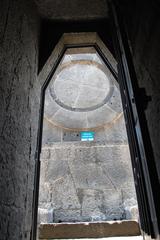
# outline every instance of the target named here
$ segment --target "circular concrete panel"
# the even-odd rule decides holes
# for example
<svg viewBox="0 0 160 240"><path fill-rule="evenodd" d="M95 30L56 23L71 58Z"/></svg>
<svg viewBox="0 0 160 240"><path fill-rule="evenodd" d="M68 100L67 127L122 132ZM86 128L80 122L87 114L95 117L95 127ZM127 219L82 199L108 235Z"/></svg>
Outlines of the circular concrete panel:
<svg viewBox="0 0 160 240"><path fill-rule="evenodd" d="M48 87L46 90L45 101L45 107L44 111L46 120L52 124L61 128L73 130L77 129L81 130L102 128L105 125L109 125L121 116L122 108L119 89L112 74L103 61L93 48L82 48L74 49L70 49L64 56L56 71L52 77Z"/></svg>
<svg viewBox="0 0 160 240"><path fill-rule="evenodd" d="M104 70L96 63L88 61L74 61L74 63L67 65L61 69L54 79L53 83L50 86L50 94L55 102L62 107L70 111L85 112L94 110L104 105L110 98L112 94L113 90L113 86Z"/></svg>

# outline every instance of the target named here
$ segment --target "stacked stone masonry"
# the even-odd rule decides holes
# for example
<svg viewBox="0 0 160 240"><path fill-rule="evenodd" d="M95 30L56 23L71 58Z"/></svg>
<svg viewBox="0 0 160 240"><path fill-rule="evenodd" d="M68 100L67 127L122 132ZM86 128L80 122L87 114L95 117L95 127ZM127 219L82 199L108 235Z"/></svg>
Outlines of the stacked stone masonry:
<svg viewBox="0 0 160 240"><path fill-rule="evenodd" d="M43 147L41 158L41 175L40 184L39 207L39 211L45 209L53 215L48 221L52 222L73 222L113 220L137 218L137 205L131 167L129 151L127 144L114 144L94 143L70 142L68 143L56 143ZM40 221L47 221L42 218Z"/></svg>

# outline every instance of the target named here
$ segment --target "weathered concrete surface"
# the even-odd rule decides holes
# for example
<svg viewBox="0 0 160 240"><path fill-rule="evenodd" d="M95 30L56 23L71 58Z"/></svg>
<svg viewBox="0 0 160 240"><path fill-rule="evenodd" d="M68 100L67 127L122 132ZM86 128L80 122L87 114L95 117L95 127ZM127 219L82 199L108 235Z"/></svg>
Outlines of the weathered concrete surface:
<svg viewBox="0 0 160 240"><path fill-rule="evenodd" d="M138 223L135 221L118 221L116 222L110 222L86 223L82 223L54 224L41 224L39 228L39 239L50 239L54 238L56 239L85 238L98 238L116 236L135 236L140 235L140 231Z"/></svg>
<svg viewBox="0 0 160 240"><path fill-rule="evenodd" d="M108 9L105 0L93 0L95 1L89 0L88 1L82 0L73 0L75 1L69 0L53 0L55 1L47 0L37 0L35 1L38 7L39 12L43 18L46 18L56 20L91 20L104 18L108 17Z"/></svg>
<svg viewBox="0 0 160 240"><path fill-rule="evenodd" d="M92 142L92 143L77 142L60 143L44 147L41 156L41 173L40 184L39 207L42 208L53 208L54 215L53 218L53 222L63 222L108 220L137 218L138 214L131 214L134 212L133 207L137 207L135 192L131 167L129 151L127 144L108 144Z"/></svg>
<svg viewBox="0 0 160 240"><path fill-rule="evenodd" d="M84 48L80 48L68 49L65 53L62 59L50 81L45 93L45 103L44 112L45 120L52 124L62 128L74 130L79 129L96 129L107 125L111 125L113 121L117 120L120 116L122 112L122 106L118 84L108 67L106 66L94 47L88 47ZM113 66L111 53L105 56Z"/></svg>
<svg viewBox="0 0 160 240"><path fill-rule="evenodd" d="M63 49L65 45L70 44L77 45L94 44L98 45L103 52L104 55L108 57L107 58L115 71L117 71L117 63L115 59L104 43L102 41L96 32L87 32L87 34L84 32L79 33L75 32L77 33L68 33L70 34L64 33L62 36L51 53L43 67L40 72L38 76L38 81L42 84L44 83L44 79L46 79L51 71L62 52Z"/></svg>
<svg viewBox="0 0 160 240"><path fill-rule="evenodd" d="M96 142L104 142L113 144L114 143L120 144L122 143L127 144L128 142L125 123L123 115L122 115L115 121L114 121L110 124L99 129L95 131L95 135L94 138ZM51 122L44 118L43 127L43 137L42 142L43 140L43 145L51 144L55 142L63 142L76 141L80 141L80 132L79 130L75 131L71 131L66 129L64 129L55 125Z"/></svg>
<svg viewBox="0 0 160 240"><path fill-rule="evenodd" d="M30 239L31 228L32 210L33 185L34 179L34 158L36 146L36 140L39 104L39 100L37 96L39 93L39 87L34 85L36 81L38 56L38 19L35 6L31 1L15 0L17 1L2 0L0 4L0 67L0 140L0 229L0 240L11 240Z"/></svg>
<svg viewBox="0 0 160 240"><path fill-rule="evenodd" d="M66 221L84 221L107 220L132 218L131 213L131 207L137 206L131 170L127 139L124 120L122 113L121 101L117 83L111 74L97 54L94 48L80 49L69 49L56 72L46 92L45 113L43 132L43 144L50 144L43 149L41 156L41 173L39 203L40 208L53 209L54 213L53 222ZM107 106L103 105L91 111L90 107L93 103L89 99L83 103L83 98L88 96L85 90L90 88L92 98L94 97L93 88L97 90L101 87L97 78L96 71L89 68L88 76L85 71L81 71L81 65L74 69L70 69L73 64L71 60L76 61L83 60L84 67L89 59L91 61L88 67L94 63L104 70L100 79L107 88L107 93L114 84L112 93L107 101ZM108 50L103 45L95 34L83 34L76 34L64 35L60 42L69 43L85 42L86 39L92 42L96 41L104 51L106 56L116 70L116 61ZM88 144L79 142L80 138L80 129L83 125L79 125L80 119L83 124L89 128L99 125L99 123L106 125L95 131L95 142ZM52 62L53 55L48 61L41 72L39 77L41 81L45 68L47 72ZM80 76L81 87L81 92L78 88L77 97L75 94L75 83ZM69 66L69 71L63 73L62 70ZM113 115L120 114L119 118L115 120ZM64 144L66 141L78 141L73 143ZM70 88L65 84L65 80L70 83ZM72 131L66 129L68 123ZM65 103L72 109L66 109ZM86 124L86 114L88 114L88 120ZM97 103L97 98L95 98L94 106ZM86 110L83 112L84 109L78 110L80 106ZM56 144L52 145L53 142L62 142ZM75 117L74 113L78 113L78 117ZM63 105L59 105L61 104L56 100L60 100ZM87 77L81 76L85 73ZM58 127L55 123L57 119ZM104 124L109 120L109 124ZM74 133L74 128L78 131ZM62 84L64 81L64 89ZM107 111L111 110L111 114ZM82 62L77 63L82 65ZM64 114L60 115L61 111Z"/></svg>
<svg viewBox="0 0 160 240"><path fill-rule="evenodd" d="M122 106L118 84L114 77L101 58L94 47L87 47L85 48L73 48L67 50L62 60L51 79L49 85L46 90L45 95L44 121L43 132L43 144L46 144L54 142L70 141L79 141L81 137L79 133L80 129L96 129L95 141L108 141L110 137L123 141L125 137L127 142L127 140L122 113ZM65 34L60 41L64 44L70 42L76 43L76 41L83 43L89 40L98 44L104 52L106 57L116 72L116 61L108 49L103 44L95 33L87 34L83 33L77 34ZM52 62L54 55L53 55L46 64L40 74L40 78L50 65ZM116 137L113 129L113 125L117 126L120 125ZM108 130L110 128L112 129L110 134ZM57 51L59 48L57 45Z"/></svg>
<svg viewBox="0 0 160 240"><path fill-rule="evenodd" d="M40 185L39 206L48 209L52 208L54 213L53 222L96 221L103 220L129 219L138 217L136 198L133 181L127 137L123 115L119 89L116 81L99 56L94 48L80 48L76 49L68 49L54 75L46 91L45 100L43 136L43 143L44 145L41 156L41 174ZM95 138L93 143L80 143L80 130L84 128L93 129L95 132ZM106 97L101 93L103 99L99 100L96 94L103 90L108 96L104 103ZM109 52L106 55L114 66L112 62L112 57ZM100 75L98 69L103 70ZM102 100L103 104L99 105ZM99 68L94 69L95 66ZM57 143L52 145L55 141Z"/></svg>

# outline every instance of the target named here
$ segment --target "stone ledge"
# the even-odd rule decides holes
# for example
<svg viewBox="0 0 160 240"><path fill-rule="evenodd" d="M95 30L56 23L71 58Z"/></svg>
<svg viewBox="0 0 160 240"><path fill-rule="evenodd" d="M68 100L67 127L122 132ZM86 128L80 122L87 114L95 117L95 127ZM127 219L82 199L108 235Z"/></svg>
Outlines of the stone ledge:
<svg viewBox="0 0 160 240"><path fill-rule="evenodd" d="M108 222L97 222L91 223L93 222L77 223L71 223L41 224L39 227L39 239L63 239L82 238L100 238L104 237L121 236L136 236L140 235L140 230L138 222L134 221L110 221Z"/></svg>

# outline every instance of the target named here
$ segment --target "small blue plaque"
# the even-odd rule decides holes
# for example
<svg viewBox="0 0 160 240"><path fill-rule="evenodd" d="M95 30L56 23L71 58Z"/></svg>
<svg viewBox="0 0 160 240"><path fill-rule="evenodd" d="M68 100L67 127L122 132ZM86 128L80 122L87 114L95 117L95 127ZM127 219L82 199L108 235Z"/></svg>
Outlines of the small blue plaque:
<svg viewBox="0 0 160 240"><path fill-rule="evenodd" d="M81 141L93 141L94 139L95 132L85 131L86 132L81 132Z"/></svg>

